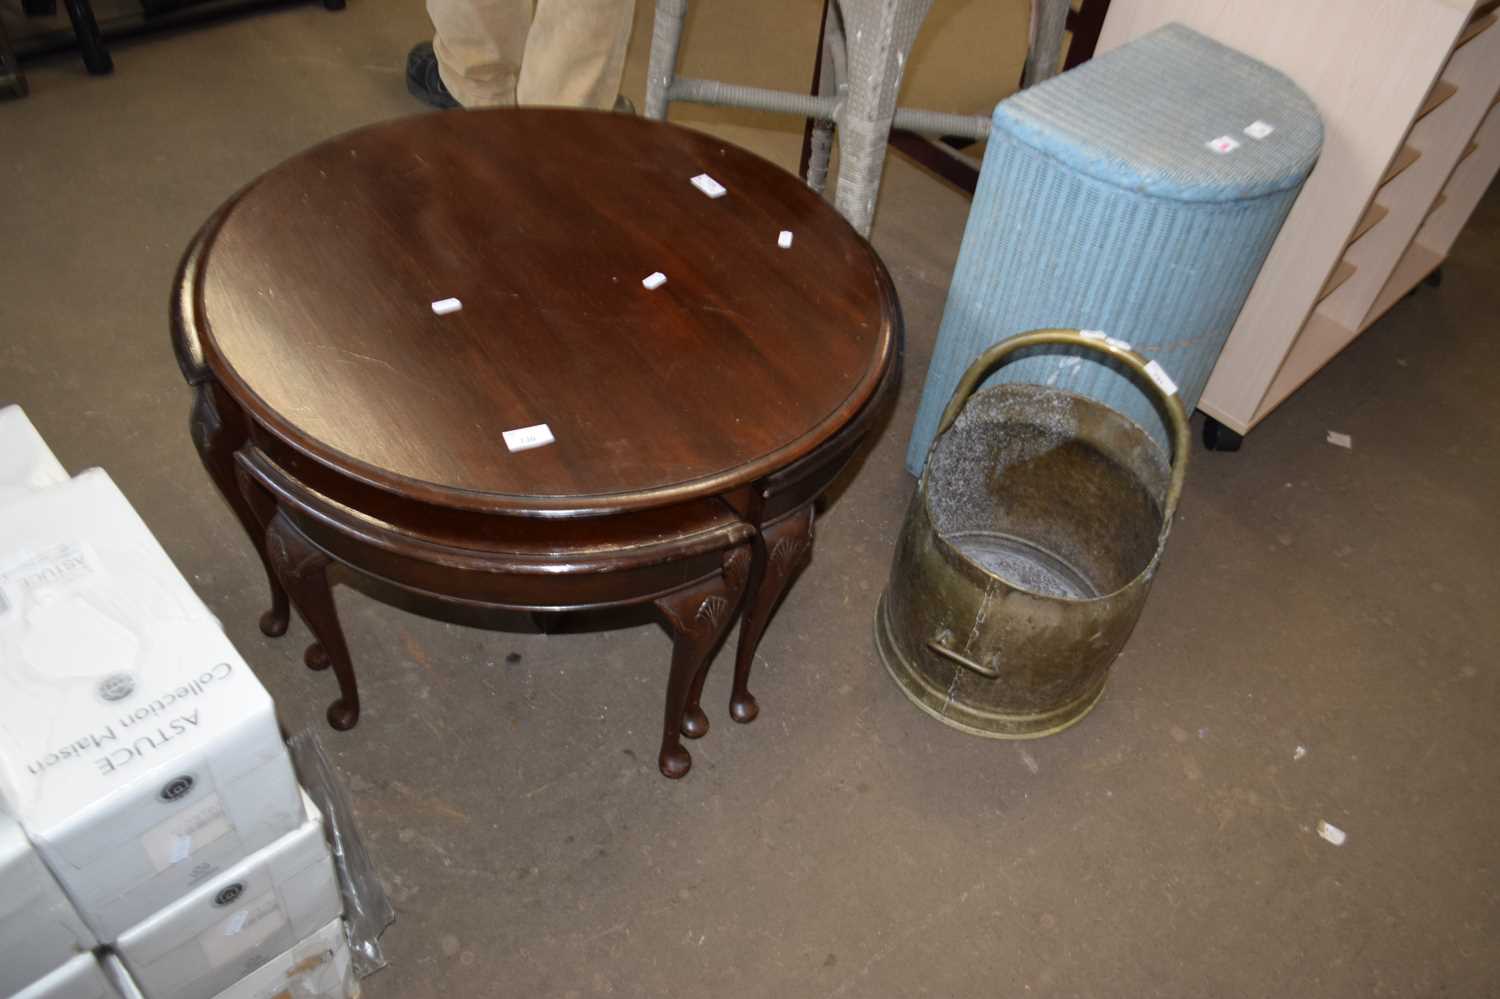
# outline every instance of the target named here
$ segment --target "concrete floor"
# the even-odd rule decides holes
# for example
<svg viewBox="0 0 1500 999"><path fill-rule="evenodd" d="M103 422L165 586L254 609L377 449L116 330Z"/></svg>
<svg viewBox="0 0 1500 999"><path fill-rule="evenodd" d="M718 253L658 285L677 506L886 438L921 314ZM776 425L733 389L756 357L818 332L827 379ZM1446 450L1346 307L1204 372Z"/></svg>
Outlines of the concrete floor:
<svg viewBox="0 0 1500 999"><path fill-rule="evenodd" d="M552 636L479 630L409 615L345 587L338 597L364 683L365 716L353 733L321 732L346 779L400 919L384 937L390 967L365 983L372 998L437 996L1493 995L1500 972L1496 858L1500 741L1496 726L1500 538L1492 520L1500 484L1500 390L1492 346L1500 300L1500 199L1490 196L1446 267L1446 284L1405 301L1255 431L1239 455L1196 453L1180 520L1146 612L1097 711L1069 733L1027 744L983 742L940 727L906 703L871 649L871 619L912 484L900 462L965 217L965 200L898 159L892 162L874 240L894 272L910 328L908 380L892 423L820 524L818 555L761 645L758 722L743 728L727 720L728 656L722 656L706 692L713 723L686 781L664 781L653 765L668 639L651 625ZM167 347L166 300L177 255L212 207L261 170L334 132L414 110L400 77L405 49L427 30L420 5L354 1L343 15L299 6L116 47L116 76L90 80L71 59L32 66L33 97L0 107L0 401L20 401L70 469L107 467L276 695L288 727L319 726L334 684L300 666L305 629L268 641L254 627L265 597L259 565L198 464L184 427L189 400ZM752 5L702 5L689 43L760 71L801 64L802 53L749 47ZM688 109L685 119L791 164L799 137L790 122ZM625 89L640 98L646 36L639 30ZM775 16L801 30L813 5L782 0ZM1319 818L1349 832L1341 849L1317 838ZM1323 443L1329 429L1353 434L1352 451Z"/></svg>

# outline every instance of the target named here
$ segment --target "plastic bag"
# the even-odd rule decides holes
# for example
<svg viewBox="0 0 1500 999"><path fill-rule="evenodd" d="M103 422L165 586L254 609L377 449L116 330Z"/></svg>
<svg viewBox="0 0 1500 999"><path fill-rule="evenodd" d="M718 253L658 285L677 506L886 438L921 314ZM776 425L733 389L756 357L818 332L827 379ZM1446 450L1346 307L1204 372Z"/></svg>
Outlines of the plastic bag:
<svg viewBox="0 0 1500 999"><path fill-rule="evenodd" d="M344 903L344 918L347 929L353 970L361 979L387 966L379 938L395 918L395 913L357 829L348 794L326 754L314 730L306 729L287 740L294 765L302 784L324 815L332 854Z"/></svg>

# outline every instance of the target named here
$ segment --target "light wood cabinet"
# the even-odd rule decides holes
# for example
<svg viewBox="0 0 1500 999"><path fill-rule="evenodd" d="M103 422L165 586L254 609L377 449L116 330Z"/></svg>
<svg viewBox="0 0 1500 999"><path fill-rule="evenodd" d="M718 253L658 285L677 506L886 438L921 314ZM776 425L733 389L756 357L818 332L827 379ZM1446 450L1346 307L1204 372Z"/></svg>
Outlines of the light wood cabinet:
<svg viewBox="0 0 1500 999"><path fill-rule="evenodd" d="M1440 265L1500 166L1500 0L1145 0L1113 0L1098 47L1101 53L1174 20L1283 70L1316 101L1325 123L1325 148L1245 303L1198 406L1235 432L1245 433Z"/></svg>

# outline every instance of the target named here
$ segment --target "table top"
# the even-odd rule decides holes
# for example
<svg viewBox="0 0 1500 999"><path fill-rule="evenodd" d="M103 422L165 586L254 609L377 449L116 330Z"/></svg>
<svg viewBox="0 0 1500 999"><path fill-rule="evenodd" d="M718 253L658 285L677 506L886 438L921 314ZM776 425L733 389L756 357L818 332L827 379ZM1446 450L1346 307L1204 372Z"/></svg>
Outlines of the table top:
<svg viewBox="0 0 1500 999"><path fill-rule="evenodd" d="M837 432L867 403L898 349L901 318L889 277L868 243L798 178L761 158L702 133L630 116L553 108L425 114L368 127L319 145L261 176L215 217L188 274L192 328L215 375L261 424L293 447L361 482L420 500L469 509L545 515L647 507L724 491L791 464ZM530 450L508 451L503 432L546 423L556 442ZM711 199L689 181L705 171L728 190ZM459 298L461 310L437 316L433 301ZM651 291L641 281L659 270L668 281ZM794 233L790 249L777 246L782 229Z"/></svg>

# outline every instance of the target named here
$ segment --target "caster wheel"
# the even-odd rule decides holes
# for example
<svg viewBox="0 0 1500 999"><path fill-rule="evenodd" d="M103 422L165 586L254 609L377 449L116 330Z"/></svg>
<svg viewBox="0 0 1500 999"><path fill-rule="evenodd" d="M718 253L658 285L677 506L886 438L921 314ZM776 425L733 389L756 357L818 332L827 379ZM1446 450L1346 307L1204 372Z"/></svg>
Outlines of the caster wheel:
<svg viewBox="0 0 1500 999"><path fill-rule="evenodd" d="M1211 451L1232 452L1240 450L1243 440L1243 436L1220 423L1216 420L1210 417L1205 419L1203 427L1202 438L1205 448Z"/></svg>

